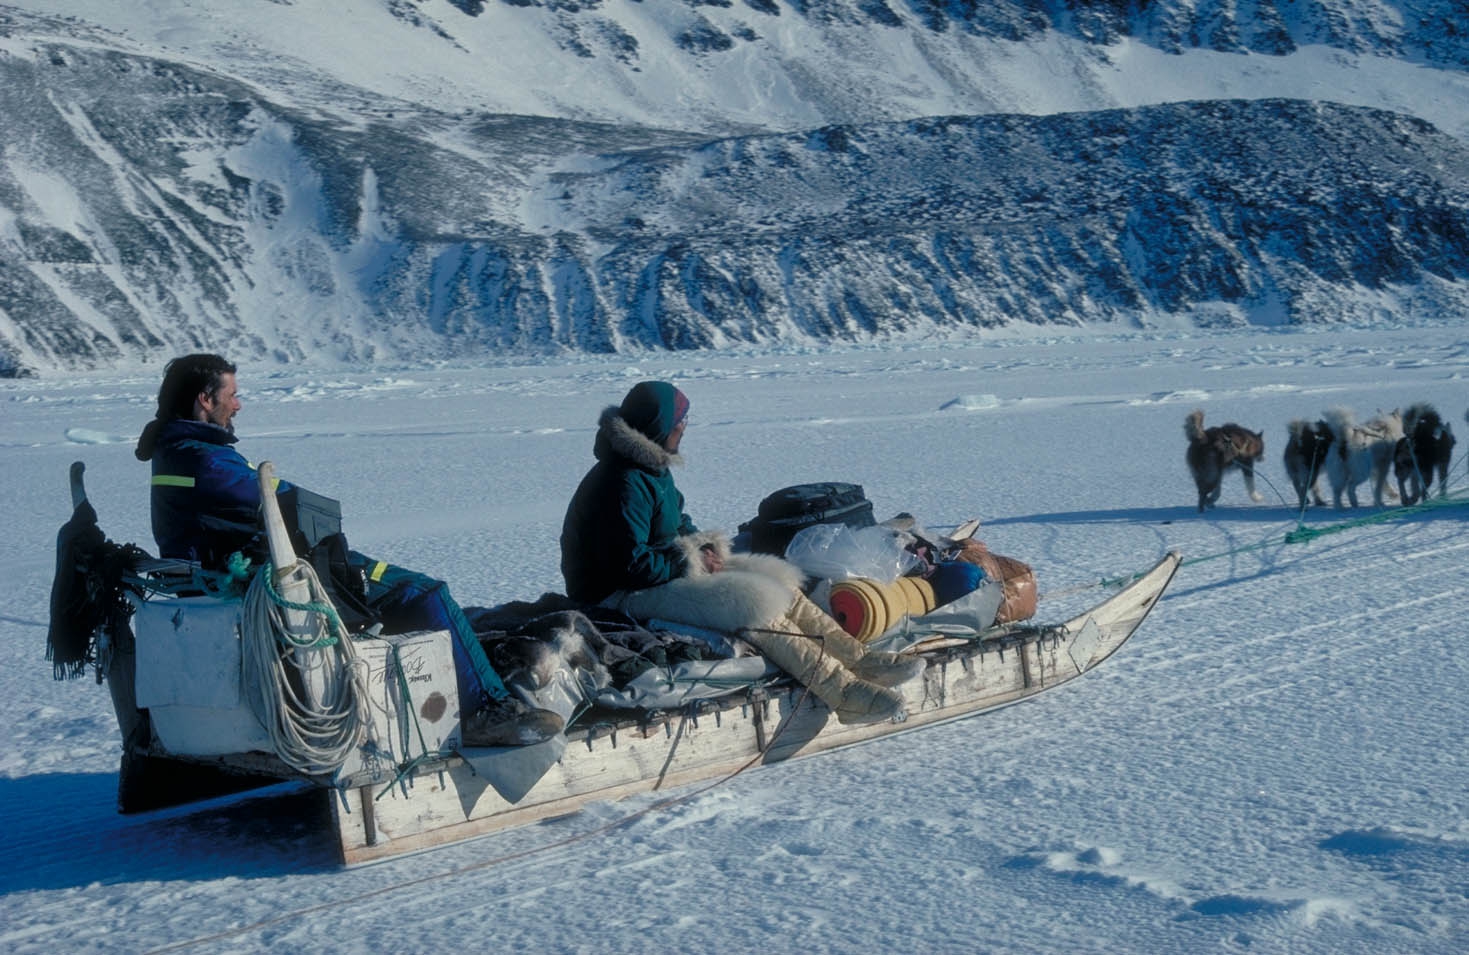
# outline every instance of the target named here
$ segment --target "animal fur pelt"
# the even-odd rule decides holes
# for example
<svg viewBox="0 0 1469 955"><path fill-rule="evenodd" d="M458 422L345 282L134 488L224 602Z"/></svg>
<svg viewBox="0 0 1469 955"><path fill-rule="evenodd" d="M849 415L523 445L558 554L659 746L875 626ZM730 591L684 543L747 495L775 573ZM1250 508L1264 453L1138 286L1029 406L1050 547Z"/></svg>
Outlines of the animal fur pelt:
<svg viewBox="0 0 1469 955"><path fill-rule="evenodd" d="M1440 498L1446 494L1447 476L1456 440L1449 426L1432 406L1425 403L1415 403L1403 415L1403 436L1397 443L1394 454L1394 471L1403 505L1412 505L1426 497L1433 483L1435 470L1438 478Z"/></svg>
<svg viewBox="0 0 1469 955"><path fill-rule="evenodd" d="M643 628L625 614L610 608L586 607L562 595L548 593L533 602L513 601L490 608L467 606L463 609L494 667L508 685L513 682L539 687L556 674L559 662L578 657L577 637L598 663L591 669L599 678L603 669L618 689L650 668L674 666L725 654L706 640L669 630L654 631ZM743 645L732 641L730 648L737 657Z"/></svg>
<svg viewBox="0 0 1469 955"><path fill-rule="evenodd" d="M523 684L533 691L540 690L565 674L587 673L597 687L610 682L606 670L591 648L590 642L600 638L597 628L584 614L574 611L563 611L532 618L512 634L480 634L481 640L494 667L507 684Z"/></svg>
<svg viewBox="0 0 1469 955"><path fill-rule="evenodd" d="M1250 431L1234 423L1229 423L1216 427L1204 428L1204 411L1196 409L1185 418L1184 430L1189 443L1185 458L1198 490L1198 510L1202 512L1216 503L1220 495L1223 474L1229 469L1236 468L1241 472L1249 497L1257 503L1263 499L1254 486L1254 466L1264 455L1263 433Z"/></svg>
<svg viewBox="0 0 1469 955"><path fill-rule="evenodd" d="M1336 407L1327 411L1324 417L1333 434L1333 449L1327 460L1327 474L1332 488L1334 507L1342 508L1342 496L1345 491L1352 507L1359 506L1355 487L1367 479L1372 480L1374 505L1382 506L1385 494L1397 495L1386 484L1398 440L1403 437L1402 418L1397 410L1385 414L1380 413L1362 425L1355 424L1352 411L1343 407Z"/></svg>
<svg viewBox="0 0 1469 955"><path fill-rule="evenodd" d="M55 678L59 680L81 677L88 664L98 664L98 682L107 666L99 657L98 638L105 635L112 647L131 647L133 637L129 621L134 609L127 598L125 576L136 573L139 563L149 556L134 544L119 545L106 538L97 523L97 515L89 501L78 502L72 516L57 534L55 574L50 598L50 618L47 635L46 658L52 661Z"/></svg>
<svg viewBox="0 0 1469 955"><path fill-rule="evenodd" d="M741 554L726 556L723 570L713 574L706 572L697 558L690 561L690 575L662 585L624 594L617 603L617 608L639 620L658 619L730 633L746 628L765 627L789 611L804 577L800 570L783 559L769 555Z"/></svg>
<svg viewBox="0 0 1469 955"><path fill-rule="evenodd" d="M1305 509L1308 492L1315 506L1325 505L1320 489L1320 482L1324 475L1325 462L1333 440L1331 430L1325 421L1319 419L1313 423L1299 418L1288 423L1288 439L1283 458L1285 470L1298 496L1298 506Z"/></svg>

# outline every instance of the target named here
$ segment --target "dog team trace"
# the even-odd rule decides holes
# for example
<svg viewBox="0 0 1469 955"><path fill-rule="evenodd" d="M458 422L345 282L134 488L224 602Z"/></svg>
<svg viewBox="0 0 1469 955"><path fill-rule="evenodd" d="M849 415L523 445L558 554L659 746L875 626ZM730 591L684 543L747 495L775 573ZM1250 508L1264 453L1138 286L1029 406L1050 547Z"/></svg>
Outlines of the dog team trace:
<svg viewBox="0 0 1469 955"><path fill-rule="evenodd" d="M1320 484L1328 482L1334 507L1343 508L1343 496L1352 507L1359 507L1357 487L1370 481L1374 506L1382 507L1387 499L1396 497L1407 507L1425 500L1437 479L1439 498L1445 497L1455 440L1451 427L1430 404L1416 402L1405 411L1380 412L1359 424L1350 408L1332 407L1318 420L1294 419L1287 424L1287 441L1281 461L1302 511L1310 504L1326 505ZM1254 468L1264 454L1263 432L1254 432L1233 423L1205 429L1202 409L1188 414L1184 427L1188 443L1186 461L1197 487L1199 512L1215 505L1224 473L1235 468L1242 473L1250 498L1258 503L1263 499L1254 486ZM1395 477L1396 492L1388 482Z"/></svg>
<svg viewBox="0 0 1469 955"><path fill-rule="evenodd" d="M284 753L290 734L266 725L252 699L261 695L241 662L261 620L238 597L176 594L197 587L197 569L177 561L153 560L133 546L106 543L80 483L81 463L73 466L73 517L58 539L58 590L53 591L52 631L71 620L56 598L63 580L98 585L96 559L104 545L130 558L118 572L117 603L86 619L97 650L91 661L109 687L124 739L118 798L122 812L187 801L267 781L304 780L329 804L343 864L366 862L568 813L589 802L726 776L750 767L805 756L1004 707L1062 685L1102 663L1131 636L1158 602L1181 562L1171 552L1108 599L1062 623L1016 623L976 628L919 618L908 622L908 650L926 663L922 676L903 685L907 716L902 723L840 724L822 702L757 657L712 662L746 667L744 680L708 684L679 706L589 712L573 720L562 735L538 745L497 749L462 745L450 636L444 631L334 642L312 639L315 610L303 589L272 494L264 495L275 566L255 574L281 591L276 625L290 631L272 654L301 664L280 692L286 706L324 709L347 726L348 739L326 763L301 767L297 755ZM330 738L336 729L317 724L307 730ZM989 610L1003 599L997 583Z"/></svg>

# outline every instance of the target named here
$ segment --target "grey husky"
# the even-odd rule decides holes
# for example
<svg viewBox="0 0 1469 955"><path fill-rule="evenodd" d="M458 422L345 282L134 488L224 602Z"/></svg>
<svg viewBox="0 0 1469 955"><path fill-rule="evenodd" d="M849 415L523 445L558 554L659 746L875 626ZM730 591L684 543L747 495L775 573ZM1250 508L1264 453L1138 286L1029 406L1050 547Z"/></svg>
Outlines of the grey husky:
<svg viewBox="0 0 1469 955"><path fill-rule="evenodd" d="M1356 489L1361 482L1372 479L1374 505L1383 506L1385 493L1395 497L1397 493L1386 485L1398 440L1403 437L1402 416L1397 410L1385 414L1380 412L1375 417L1360 425L1355 424L1352 412L1344 407L1335 407L1326 412L1325 419L1333 433L1333 449L1327 460L1327 473L1331 484L1334 504L1338 508L1342 507L1342 496L1345 491L1352 507L1359 506Z"/></svg>

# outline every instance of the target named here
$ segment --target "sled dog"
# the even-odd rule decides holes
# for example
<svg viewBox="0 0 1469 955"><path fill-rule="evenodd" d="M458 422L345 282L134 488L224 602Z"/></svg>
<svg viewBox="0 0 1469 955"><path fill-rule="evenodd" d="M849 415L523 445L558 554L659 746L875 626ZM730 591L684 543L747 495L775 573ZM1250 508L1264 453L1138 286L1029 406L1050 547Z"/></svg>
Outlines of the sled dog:
<svg viewBox="0 0 1469 955"><path fill-rule="evenodd" d="M1220 494L1223 474L1232 467L1241 471L1249 497L1257 503L1263 499L1254 486L1254 466L1264 455L1263 433L1250 431L1234 423L1204 429L1204 411L1196 409L1186 417L1184 429L1189 443L1185 458L1198 490L1198 508L1200 512L1215 505Z"/></svg>
<svg viewBox="0 0 1469 955"><path fill-rule="evenodd" d="M1298 507L1305 509L1308 491L1315 506L1321 506L1326 503L1320 491L1320 482L1323 476L1326 458L1332 444L1332 432L1325 421L1319 419L1313 423L1299 418L1288 423L1289 438L1284 452L1283 461L1286 472L1298 496Z"/></svg>
<svg viewBox="0 0 1469 955"><path fill-rule="evenodd" d="M1455 439L1451 430L1431 405L1424 403L1415 403L1403 415L1403 436L1397 443L1394 456L1394 471L1403 505L1412 505L1426 497L1432 485L1436 469L1439 485L1439 497L1446 494L1447 474L1451 462Z"/></svg>
<svg viewBox="0 0 1469 955"><path fill-rule="evenodd" d="M1326 469L1332 490L1334 507L1342 508L1342 496L1345 491L1352 507L1359 506L1356 489L1359 484L1370 478L1373 485L1373 500L1375 505L1382 506L1385 492L1397 495L1386 484L1397 442L1403 436L1402 421L1400 412L1380 413L1361 425L1355 424L1352 411L1343 407L1336 407L1327 411L1324 417L1333 434L1333 449L1327 458Z"/></svg>

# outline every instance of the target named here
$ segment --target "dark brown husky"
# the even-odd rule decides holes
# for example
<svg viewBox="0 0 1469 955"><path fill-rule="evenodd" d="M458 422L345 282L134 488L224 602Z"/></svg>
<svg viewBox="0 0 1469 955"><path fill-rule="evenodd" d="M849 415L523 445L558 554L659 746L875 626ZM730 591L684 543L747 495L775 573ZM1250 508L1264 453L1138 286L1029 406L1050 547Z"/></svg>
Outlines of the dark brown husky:
<svg viewBox="0 0 1469 955"><path fill-rule="evenodd" d="M1403 416L1403 436L1396 444L1394 458L1394 468L1402 503L1407 507L1426 497L1437 472L1440 498L1445 496L1448 470L1451 462L1455 439L1451 429L1432 406L1425 403L1412 405Z"/></svg>
<svg viewBox="0 0 1469 955"><path fill-rule="evenodd" d="M1291 420L1287 427L1289 436L1283 458L1285 469L1298 496L1298 504L1303 510L1306 506L1308 492L1315 506L1325 505L1319 485L1325 470L1325 465L1333 440L1332 432L1326 421L1319 419L1313 423L1301 419Z"/></svg>
<svg viewBox="0 0 1469 955"><path fill-rule="evenodd" d="M1238 468L1243 476L1247 491L1254 502L1264 500L1254 487L1254 466L1264 455L1263 433L1250 431L1234 423L1204 429L1204 411L1196 409L1187 416L1184 427L1189 443L1186 460L1198 490L1198 510L1202 512L1216 503L1220 493L1223 475L1229 468Z"/></svg>

